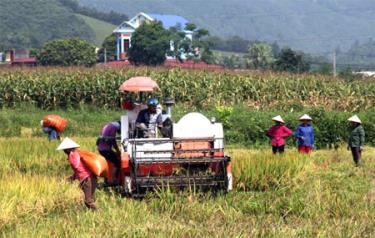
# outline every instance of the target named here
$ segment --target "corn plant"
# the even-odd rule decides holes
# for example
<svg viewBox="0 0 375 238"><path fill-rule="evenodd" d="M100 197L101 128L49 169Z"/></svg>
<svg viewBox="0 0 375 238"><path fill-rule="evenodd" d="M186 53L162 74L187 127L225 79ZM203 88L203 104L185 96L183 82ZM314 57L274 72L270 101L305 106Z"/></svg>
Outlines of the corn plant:
<svg viewBox="0 0 375 238"><path fill-rule="evenodd" d="M34 69L13 69L0 72L0 107L14 107L23 102L28 102L45 109L75 107L84 104L110 108L118 108L126 95L119 92L118 88L122 82L133 76L145 75L150 76L158 82L161 90L154 94L159 97L174 96L177 102L192 106L203 107L209 105L229 105L244 104L256 109L268 109L272 108L286 110L300 110L304 108L321 106L330 109L349 111L361 111L366 110L374 106L375 98L375 82L369 80L362 82L356 81L348 83L342 80L313 75L294 75L266 72L262 73L256 72L237 73L231 72L211 72L175 69L149 68L106 69L98 68L94 69L74 68L38 68Z"/></svg>

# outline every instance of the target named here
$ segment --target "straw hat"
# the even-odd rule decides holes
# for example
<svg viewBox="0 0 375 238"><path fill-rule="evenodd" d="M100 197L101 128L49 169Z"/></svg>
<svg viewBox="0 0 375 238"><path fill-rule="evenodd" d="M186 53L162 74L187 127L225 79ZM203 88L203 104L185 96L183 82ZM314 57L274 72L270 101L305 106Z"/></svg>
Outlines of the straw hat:
<svg viewBox="0 0 375 238"><path fill-rule="evenodd" d="M312 121L312 119L309 115L305 114L298 119L301 121L303 120Z"/></svg>
<svg viewBox="0 0 375 238"><path fill-rule="evenodd" d="M356 115L355 115L351 117L347 120L351 122L355 122L361 124L362 123L358 116Z"/></svg>
<svg viewBox="0 0 375 238"><path fill-rule="evenodd" d="M285 123L281 116L279 115L277 116L272 118L272 120L278 122Z"/></svg>
<svg viewBox="0 0 375 238"><path fill-rule="evenodd" d="M57 150L62 150L69 149L78 148L80 147L77 143L70 139L71 138L66 137L58 147Z"/></svg>

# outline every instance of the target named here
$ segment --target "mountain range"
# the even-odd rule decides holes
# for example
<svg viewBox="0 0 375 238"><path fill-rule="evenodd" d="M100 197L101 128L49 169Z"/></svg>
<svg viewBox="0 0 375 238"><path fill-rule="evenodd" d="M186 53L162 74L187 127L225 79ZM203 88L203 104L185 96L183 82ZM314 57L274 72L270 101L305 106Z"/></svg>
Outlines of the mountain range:
<svg viewBox="0 0 375 238"><path fill-rule="evenodd" d="M47 41L59 38L74 37L79 37L100 46L106 36L111 34L114 28L124 20L128 18L126 15L113 12L102 13L92 8L80 6L75 0L0 0L0 51L15 48L22 48L20 49L40 47Z"/></svg>
<svg viewBox="0 0 375 238"><path fill-rule="evenodd" d="M96 8L102 11L116 11L127 14L130 18L138 12L181 15L200 27L207 28L213 35L225 38L236 35L249 40L257 40L271 42L277 42L283 46L289 46L312 53L332 52L335 48L339 47L344 50L357 40L361 42L375 36L375 0L79 0L80 4Z"/></svg>
<svg viewBox="0 0 375 238"><path fill-rule="evenodd" d="M276 42L282 46L287 46L313 54L331 53L335 49L340 48L341 52L347 51L354 42L363 44L375 37L375 0L225 0L83 0L0 0L0 49L41 47L46 41L58 38L77 36L90 41L99 47L105 37L109 35L118 24L139 12L180 15L202 28L207 28L213 36L217 36L221 38L231 38L237 36L250 41L260 40L271 43Z"/></svg>

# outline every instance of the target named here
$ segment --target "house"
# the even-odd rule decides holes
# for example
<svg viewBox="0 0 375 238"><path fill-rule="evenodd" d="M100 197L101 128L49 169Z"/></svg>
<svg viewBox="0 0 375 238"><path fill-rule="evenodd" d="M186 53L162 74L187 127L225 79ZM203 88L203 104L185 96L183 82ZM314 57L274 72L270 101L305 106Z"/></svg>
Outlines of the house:
<svg viewBox="0 0 375 238"><path fill-rule="evenodd" d="M6 51L2 54L6 56L4 57L3 55L2 57L4 60L4 62L13 66L17 65L20 66L36 66L37 62L36 58L34 57L30 57L30 51L25 49L12 49Z"/></svg>
<svg viewBox="0 0 375 238"><path fill-rule="evenodd" d="M166 29L177 26L183 29L188 22L186 19L180 16L173 15L153 14L148 14L141 12L128 21L126 21L121 24L113 31L117 37L117 51L116 49L117 60L126 60L128 57L128 51L131 46L131 39L132 35L137 28L143 23L149 21L149 22L154 21L160 21ZM185 31L186 37L192 40L193 32L189 31ZM171 43L171 47L173 47L173 43Z"/></svg>

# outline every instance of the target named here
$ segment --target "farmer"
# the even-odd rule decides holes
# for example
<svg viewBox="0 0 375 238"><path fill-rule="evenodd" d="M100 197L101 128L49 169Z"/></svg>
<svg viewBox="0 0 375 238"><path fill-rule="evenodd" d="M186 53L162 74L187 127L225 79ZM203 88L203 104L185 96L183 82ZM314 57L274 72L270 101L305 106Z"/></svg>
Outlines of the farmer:
<svg viewBox="0 0 375 238"><path fill-rule="evenodd" d="M45 126L44 127L44 123L42 119L40 123L42 128L42 129L44 133L48 134L48 138L50 141L55 140L60 140L60 135L56 128L49 126L51 127Z"/></svg>
<svg viewBox="0 0 375 238"><path fill-rule="evenodd" d="M94 195L97 185L97 179L95 175L90 172L81 159L77 149L79 145L69 138L65 138L62 142L58 147L57 150L63 150L68 156L68 160L74 172L74 174L67 179L70 181L79 180L80 184L80 188L81 188L83 192L85 197L84 202L87 207L92 210L96 210L97 208L95 204L95 200Z"/></svg>
<svg viewBox="0 0 375 238"><path fill-rule="evenodd" d="M310 153L313 149L314 145L314 132L313 128L311 124L312 120L312 118L306 114L301 117L298 119L302 122L301 123L297 128L295 134L295 136L298 140L298 151L302 154L306 154Z"/></svg>
<svg viewBox="0 0 375 238"><path fill-rule="evenodd" d="M272 150L274 154L279 153L281 154L284 153L285 142L284 138L289 136L293 134L293 132L288 128L284 125L285 123L283 119L282 119L280 115L279 115L271 119L275 122L275 125L270 128L267 132L267 136L271 138L272 138Z"/></svg>
<svg viewBox="0 0 375 238"><path fill-rule="evenodd" d="M114 121L105 125L102 129L101 134L98 138L97 143L97 147L100 154L108 161L113 164L114 167L112 177L114 180L112 185L116 185L117 183L118 173L119 175L121 164L121 156L120 158L121 153L116 141L116 134L121 132L121 123L118 121Z"/></svg>
<svg viewBox="0 0 375 238"><path fill-rule="evenodd" d="M362 126L362 122L361 121L357 115L355 115L351 117L347 120L350 122L351 130L350 135L348 141L348 150L350 149L352 153L353 158L353 162L354 160L356 166L360 166L361 154L362 153L365 140L365 132Z"/></svg>
<svg viewBox="0 0 375 238"><path fill-rule="evenodd" d="M161 113L157 109L158 104L158 100L156 98L152 98L147 101L147 104L148 108L141 111L138 115L136 122L136 126L138 130L138 137L143 138L147 137L150 138L155 138L156 136L156 128L162 128L162 117Z"/></svg>

